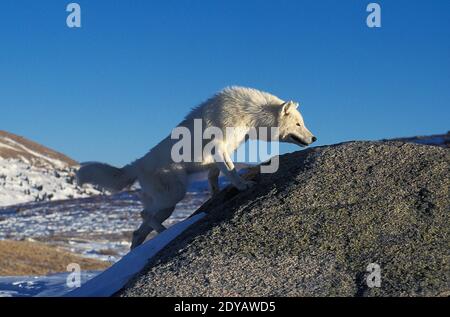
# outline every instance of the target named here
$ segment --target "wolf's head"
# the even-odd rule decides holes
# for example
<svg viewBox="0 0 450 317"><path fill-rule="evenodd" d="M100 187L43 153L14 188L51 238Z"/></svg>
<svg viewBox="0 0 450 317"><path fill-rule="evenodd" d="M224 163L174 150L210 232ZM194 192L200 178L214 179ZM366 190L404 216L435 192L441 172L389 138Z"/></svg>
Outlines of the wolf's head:
<svg viewBox="0 0 450 317"><path fill-rule="evenodd" d="M306 127L302 116L297 109L299 104L292 101L287 101L281 105L279 113L279 141L284 142L293 143L302 146L307 146L316 141L317 139Z"/></svg>

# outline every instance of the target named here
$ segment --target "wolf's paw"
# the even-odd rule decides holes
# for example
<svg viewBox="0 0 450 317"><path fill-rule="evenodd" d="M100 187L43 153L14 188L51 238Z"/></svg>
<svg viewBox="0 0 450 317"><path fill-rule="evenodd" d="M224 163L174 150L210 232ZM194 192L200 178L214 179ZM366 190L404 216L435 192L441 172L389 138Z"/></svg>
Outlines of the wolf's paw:
<svg viewBox="0 0 450 317"><path fill-rule="evenodd" d="M218 189L212 189L210 190L210 194L212 197L216 197L220 192L220 190Z"/></svg>
<svg viewBox="0 0 450 317"><path fill-rule="evenodd" d="M132 241L130 249L132 250L143 243L146 237L141 235L139 231L137 230L133 232Z"/></svg>
<svg viewBox="0 0 450 317"><path fill-rule="evenodd" d="M213 197L217 195L220 191L220 187L216 185L211 186L210 184L209 189L211 196L213 196Z"/></svg>
<svg viewBox="0 0 450 317"><path fill-rule="evenodd" d="M256 184L256 182L249 180L244 180L237 186L236 186L239 191L244 191L250 188Z"/></svg>

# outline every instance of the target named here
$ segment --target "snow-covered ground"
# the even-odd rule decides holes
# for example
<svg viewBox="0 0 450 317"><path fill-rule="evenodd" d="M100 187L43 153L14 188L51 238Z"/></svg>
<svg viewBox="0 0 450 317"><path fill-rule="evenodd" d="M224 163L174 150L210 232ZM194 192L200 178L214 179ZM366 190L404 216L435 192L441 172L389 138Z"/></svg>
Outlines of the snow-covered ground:
<svg viewBox="0 0 450 317"><path fill-rule="evenodd" d="M17 159L8 159L0 158L0 206L6 206L15 204L39 201L43 201L67 199L88 197L101 194L100 191L89 185L82 187L77 186L75 176L75 172L74 168L68 166L59 168L35 166L31 165L24 161Z"/></svg>
<svg viewBox="0 0 450 317"><path fill-rule="evenodd" d="M201 213L170 226L170 228L149 241L146 242L127 254L108 269L104 271L84 271L80 272L80 288L69 288L67 281L74 277L72 272L61 273L44 276L20 276L0 277L0 297L57 296L85 297L88 296L111 296L122 288L129 280L133 276L145 267L146 263L168 244L190 226L205 216L205 213Z"/></svg>
<svg viewBox="0 0 450 317"><path fill-rule="evenodd" d="M12 276L10 277L6 276L0 277L0 297L19 297L42 296L61 296L73 290L67 286L67 278L70 273L61 273L44 276ZM81 281L81 285L101 273L100 271L82 271L80 277Z"/></svg>
<svg viewBox="0 0 450 317"><path fill-rule="evenodd" d="M0 239L11 239L15 240L28 239L36 240L59 246L85 256L115 262L129 250L131 233L141 224L140 212L142 208L136 192L124 192L111 196L100 196L82 199L75 199L51 202L40 202L0 208ZM164 224L169 226L186 218L208 198L208 193L204 191L190 191L186 196L177 206L173 214Z"/></svg>
<svg viewBox="0 0 450 317"><path fill-rule="evenodd" d="M110 196L102 196L80 199L33 203L0 208L0 239L28 239L42 241L52 245L56 245L72 252L93 258L116 262L129 252L131 234L140 224L141 220L140 215L141 207L136 192L125 192ZM56 296L64 294L69 290L66 286L67 273L46 276L8 277L0 277L0 296ZM185 219L195 211L209 196L204 182L197 182L178 205L172 216L164 224L169 228ZM83 282L88 280L101 272L83 272Z"/></svg>

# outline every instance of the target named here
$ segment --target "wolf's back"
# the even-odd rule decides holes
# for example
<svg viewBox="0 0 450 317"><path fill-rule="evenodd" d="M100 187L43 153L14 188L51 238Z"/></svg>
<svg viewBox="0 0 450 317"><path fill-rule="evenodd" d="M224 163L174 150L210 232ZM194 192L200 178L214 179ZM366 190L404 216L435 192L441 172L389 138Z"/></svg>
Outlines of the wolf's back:
<svg viewBox="0 0 450 317"><path fill-rule="evenodd" d="M95 162L84 164L76 173L78 183L80 186L86 183L92 184L111 191L116 192L121 190L124 188L133 184L137 178L135 174L133 165L127 165L122 168L118 168L107 164Z"/></svg>

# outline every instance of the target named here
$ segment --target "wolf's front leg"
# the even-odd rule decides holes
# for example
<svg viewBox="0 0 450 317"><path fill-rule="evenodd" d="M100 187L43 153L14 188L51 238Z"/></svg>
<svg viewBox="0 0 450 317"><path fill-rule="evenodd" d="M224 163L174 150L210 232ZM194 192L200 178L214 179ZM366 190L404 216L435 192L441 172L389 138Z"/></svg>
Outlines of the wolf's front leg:
<svg viewBox="0 0 450 317"><path fill-rule="evenodd" d="M208 173L208 180L210 192L212 196L216 195L220 190L219 183L219 178L220 172L219 168L215 166L210 169Z"/></svg>
<svg viewBox="0 0 450 317"><path fill-rule="evenodd" d="M237 172L235 167L229 155L226 151L218 151L215 157L217 167L229 180L238 190L242 191L247 189L253 186L255 182L247 180L242 179Z"/></svg>

